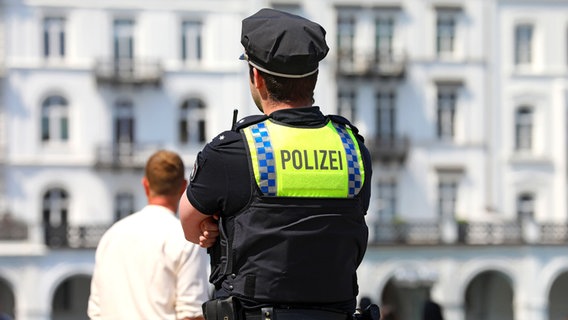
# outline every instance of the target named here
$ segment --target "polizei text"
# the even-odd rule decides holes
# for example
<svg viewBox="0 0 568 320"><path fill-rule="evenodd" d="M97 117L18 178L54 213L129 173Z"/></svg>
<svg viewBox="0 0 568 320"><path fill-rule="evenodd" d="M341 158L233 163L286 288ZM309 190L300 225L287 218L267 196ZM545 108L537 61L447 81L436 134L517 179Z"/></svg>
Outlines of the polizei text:
<svg viewBox="0 0 568 320"><path fill-rule="evenodd" d="M342 152L338 150L301 150L295 149L293 150L281 150L280 153L282 168L285 170L287 166L291 165L294 168L298 170L302 169L309 170L343 170Z"/></svg>

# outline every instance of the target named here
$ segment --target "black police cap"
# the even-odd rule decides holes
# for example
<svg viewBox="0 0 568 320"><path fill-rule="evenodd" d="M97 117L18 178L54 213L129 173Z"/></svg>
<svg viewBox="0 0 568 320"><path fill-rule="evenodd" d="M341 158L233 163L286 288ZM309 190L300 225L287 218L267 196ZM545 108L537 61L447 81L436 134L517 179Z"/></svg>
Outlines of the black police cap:
<svg viewBox="0 0 568 320"><path fill-rule="evenodd" d="M240 58L248 61L251 65L264 72L278 76L292 78L301 78L315 73L318 69L319 62L326 56L329 50L325 40L326 31L318 24L300 16L272 9L265 8L246 18L242 22L242 29L241 42L246 52Z"/></svg>

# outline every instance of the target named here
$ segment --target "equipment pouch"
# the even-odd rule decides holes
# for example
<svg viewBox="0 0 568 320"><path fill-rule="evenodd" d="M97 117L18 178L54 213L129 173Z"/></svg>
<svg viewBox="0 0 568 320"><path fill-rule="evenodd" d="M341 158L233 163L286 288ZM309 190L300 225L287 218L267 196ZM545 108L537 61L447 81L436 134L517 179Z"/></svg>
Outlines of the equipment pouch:
<svg viewBox="0 0 568 320"><path fill-rule="evenodd" d="M361 311L361 310L353 315L353 319L356 320L378 320L381 318L379 306L375 304L372 304L368 306L368 307Z"/></svg>
<svg viewBox="0 0 568 320"><path fill-rule="evenodd" d="M240 307L237 300L232 297L229 297L225 299L218 299L212 300L205 302L202 306L204 316L206 320L242 320L243 318L240 313L242 309Z"/></svg>

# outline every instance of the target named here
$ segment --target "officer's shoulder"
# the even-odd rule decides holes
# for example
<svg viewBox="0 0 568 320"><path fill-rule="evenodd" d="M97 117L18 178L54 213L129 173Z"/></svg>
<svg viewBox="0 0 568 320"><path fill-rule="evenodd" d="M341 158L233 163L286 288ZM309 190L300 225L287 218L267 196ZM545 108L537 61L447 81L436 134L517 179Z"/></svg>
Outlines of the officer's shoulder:
<svg viewBox="0 0 568 320"><path fill-rule="evenodd" d="M208 144L209 147L214 149L225 145L229 145L238 141L242 140L242 136L237 132L231 130L227 130L220 133L211 140Z"/></svg>
<svg viewBox="0 0 568 320"><path fill-rule="evenodd" d="M220 147L231 144L238 141L242 141L242 136L239 131L243 128L262 121L268 118L266 115L251 115L253 116L248 116L241 119L234 124L231 130L227 130L222 132L212 139L213 140L209 143L209 147L214 148Z"/></svg>
<svg viewBox="0 0 568 320"><path fill-rule="evenodd" d="M338 115L327 115L327 116L332 122L340 124L349 127L355 136L362 142L364 142L364 138L359 132L358 128L354 125L346 118L342 116Z"/></svg>
<svg viewBox="0 0 568 320"><path fill-rule="evenodd" d="M234 124L232 130L236 132L244 128L259 122L261 122L267 119L269 117L265 115L252 115L240 119Z"/></svg>
<svg viewBox="0 0 568 320"><path fill-rule="evenodd" d="M344 125L349 127L353 132L357 134L359 132L358 128L351 123L347 118L343 117L344 116L329 114L331 115L327 115L327 116L332 122Z"/></svg>

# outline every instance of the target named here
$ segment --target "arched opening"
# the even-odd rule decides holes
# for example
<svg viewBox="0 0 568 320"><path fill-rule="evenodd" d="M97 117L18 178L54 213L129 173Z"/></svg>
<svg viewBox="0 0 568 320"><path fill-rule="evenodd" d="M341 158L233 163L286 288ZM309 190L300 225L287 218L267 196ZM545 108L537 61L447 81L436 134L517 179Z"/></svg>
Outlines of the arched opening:
<svg viewBox="0 0 568 320"><path fill-rule="evenodd" d="M42 208L42 212L45 235L45 243L51 247L66 247L68 244L67 234L68 220L68 213L69 197L66 190L59 188L52 188L45 193L43 197Z"/></svg>
<svg viewBox="0 0 568 320"><path fill-rule="evenodd" d="M477 320L481 319L488 320L514 320L513 303L513 292L509 278L505 275L499 272L493 271L487 271L481 273L471 280L467 288L465 294L465 308L466 320Z"/></svg>
<svg viewBox="0 0 568 320"><path fill-rule="evenodd" d="M382 291L380 307L381 308L382 320L422 320L422 308L425 302L429 300L431 287L432 283L415 279L408 281L399 277L396 277L389 280Z"/></svg>
<svg viewBox="0 0 568 320"><path fill-rule="evenodd" d="M41 108L41 138L42 142L65 142L69 140L69 118L68 113L69 113L67 100L60 96L57 95L46 98L43 102Z"/></svg>
<svg viewBox="0 0 568 320"><path fill-rule="evenodd" d="M523 151L528 152L532 150L533 146L533 130L534 114L533 109L529 106L520 106L515 112L515 147L516 151L521 152Z"/></svg>
<svg viewBox="0 0 568 320"><path fill-rule="evenodd" d="M549 315L548 319L552 320L561 319L568 319L568 305L566 302L566 294L568 291L568 271L560 275L554 282L550 290L548 298L549 308Z"/></svg>
<svg viewBox="0 0 568 320"><path fill-rule="evenodd" d="M382 299L380 305L381 310L382 318L390 320L402 320L404 313L402 309L403 305L402 300L402 294L392 279L390 279L385 286L381 295Z"/></svg>
<svg viewBox="0 0 568 320"><path fill-rule="evenodd" d="M15 318L15 297L10 284L4 279L0 278L0 317L6 315L11 318Z"/></svg>
<svg viewBox="0 0 568 320"><path fill-rule="evenodd" d="M68 278L59 285L55 291L52 301L52 309L51 320L73 320L88 319L87 312L88 299L90 294L90 289L91 277L86 275L76 275Z"/></svg>

